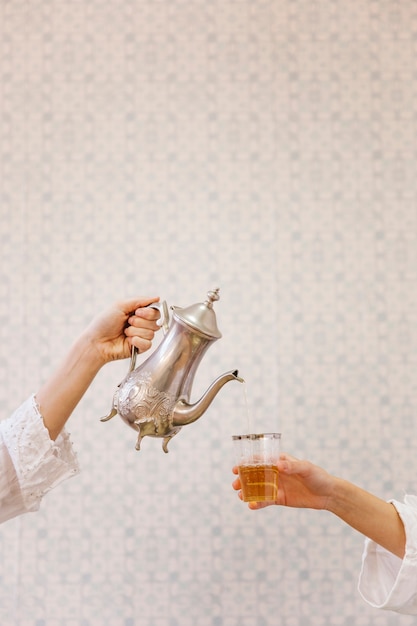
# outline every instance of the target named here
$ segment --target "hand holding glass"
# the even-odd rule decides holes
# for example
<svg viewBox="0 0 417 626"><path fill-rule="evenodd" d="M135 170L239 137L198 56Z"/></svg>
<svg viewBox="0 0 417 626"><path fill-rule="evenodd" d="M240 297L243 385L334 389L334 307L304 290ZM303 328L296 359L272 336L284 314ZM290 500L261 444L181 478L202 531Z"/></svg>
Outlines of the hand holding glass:
<svg viewBox="0 0 417 626"><path fill-rule="evenodd" d="M278 470L277 465L280 453L280 433L263 433L259 434L236 435L232 437L235 449L235 458L241 484L242 498L245 502L272 502L277 499L278 489Z"/></svg>

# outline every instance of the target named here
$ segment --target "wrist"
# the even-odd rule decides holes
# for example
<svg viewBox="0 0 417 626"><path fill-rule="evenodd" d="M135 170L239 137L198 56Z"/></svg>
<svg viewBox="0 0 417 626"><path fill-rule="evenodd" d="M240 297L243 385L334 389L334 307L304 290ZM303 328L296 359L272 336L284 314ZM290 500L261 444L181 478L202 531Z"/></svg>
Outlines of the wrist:
<svg viewBox="0 0 417 626"><path fill-rule="evenodd" d="M105 365L106 361L102 354L97 342L88 332L84 332L74 343L71 351L76 361L81 360L85 367L96 373Z"/></svg>
<svg viewBox="0 0 417 626"><path fill-rule="evenodd" d="M341 510L346 504L348 497L347 490L350 484L346 481L340 478L331 475L331 480L327 497L326 504L324 508L331 513L336 515L340 515Z"/></svg>

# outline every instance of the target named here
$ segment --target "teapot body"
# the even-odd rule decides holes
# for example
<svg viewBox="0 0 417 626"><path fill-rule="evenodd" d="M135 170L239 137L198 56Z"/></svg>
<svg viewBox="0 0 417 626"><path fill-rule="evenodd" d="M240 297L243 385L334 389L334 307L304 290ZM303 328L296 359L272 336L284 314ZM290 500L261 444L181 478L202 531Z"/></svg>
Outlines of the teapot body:
<svg viewBox="0 0 417 626"><path fill-rule="evenodd" d="M184 326L174 319L166 335L155 351L138 367L129 373L119 387L117 402L117 412L126 424L142 433L142 437L146 435L152 436L173 437L181 428L173 424L173 418L175 407L179 401L189 402L194 377L199 364L211 342L209 339Z"/></svg>

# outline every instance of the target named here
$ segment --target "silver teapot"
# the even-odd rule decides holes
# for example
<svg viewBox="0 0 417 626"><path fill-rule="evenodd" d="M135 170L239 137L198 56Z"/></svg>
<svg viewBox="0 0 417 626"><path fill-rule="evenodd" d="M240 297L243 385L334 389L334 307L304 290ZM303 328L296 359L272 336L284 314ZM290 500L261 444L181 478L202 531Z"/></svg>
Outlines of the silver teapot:
<svg viewBox="0 0 417 626"><path fill-rule="evenodd" d="M222 336L218 329L212 302L219 300L219 289L208 292L206 301L183 308L172 306L172 318L170 323L168 308L165 301L148 305L159 310L161 314L158 324L163 328L164 338L154 352L140 366L136 367L137 348L133 348L129 372L125 378L119 385L114 395L112 409L108 416L102 418L103 423L117 414L131 427L139 432L135 448L139 451L143 436L159 437L163 439L162 449L168 453L168 442L180 431L183 426L194 422L201 417L225 383L232 380L244 382L238 375L238 370L229 371L215 379L200 399L194 403L189 402L192 384L198 365L209 346Z"/></svg>

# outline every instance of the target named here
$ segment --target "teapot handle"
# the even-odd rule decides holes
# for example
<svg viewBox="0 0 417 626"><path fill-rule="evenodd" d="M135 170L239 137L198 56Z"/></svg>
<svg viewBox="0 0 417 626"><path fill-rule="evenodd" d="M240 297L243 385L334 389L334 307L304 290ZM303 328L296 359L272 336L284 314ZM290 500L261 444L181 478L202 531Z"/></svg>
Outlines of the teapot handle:
<svg viewBox="0 0 417 626"><path fill-rule="evenodd" d="M169 326L169 313L167 304L165 300L161 302L152 303L146 307L148 308L152 308L160 311L160 317L156 322L158 326L162 327L164 336L168 332ZM130 363L129 372L133 371L135 367L137 355L139 352L138 348L132 345L131 359Z"/></svg>

